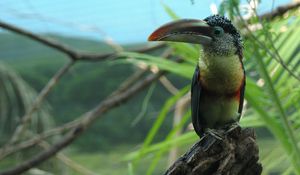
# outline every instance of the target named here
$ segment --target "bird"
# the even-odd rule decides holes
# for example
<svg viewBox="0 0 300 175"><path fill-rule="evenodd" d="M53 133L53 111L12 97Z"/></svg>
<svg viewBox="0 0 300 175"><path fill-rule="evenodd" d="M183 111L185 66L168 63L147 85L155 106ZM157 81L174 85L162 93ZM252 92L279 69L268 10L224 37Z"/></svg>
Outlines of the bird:
<svg viewBox="0 0 300 175"><path fill-rule="evenodd" d="M220 15L210 15L203 20L193 19L182 19L171 22L164 25L155 30L148 38L149 41L161 41L182 42L202 45L200 51L201 55L197 63L191 84L191 109L192 123L195 131L200 138L204 136L206 132L215 133L219 129L226 128L238 125L242 113L244 100L244 95L246 83L245 71L243 63L243 42L240 33L228 18Z"/></svg>

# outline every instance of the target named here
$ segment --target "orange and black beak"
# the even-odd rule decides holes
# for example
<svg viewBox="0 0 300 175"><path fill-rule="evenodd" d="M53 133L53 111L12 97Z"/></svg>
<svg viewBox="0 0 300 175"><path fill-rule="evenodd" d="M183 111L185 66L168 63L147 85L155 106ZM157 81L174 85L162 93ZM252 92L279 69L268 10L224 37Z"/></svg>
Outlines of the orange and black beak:
<svg viewBox="0 0 300 175"><path fill-rule="evenodd" d="M212 33L212 27L209 26L206 22L201 20L187 19L181 19L183 20L179 20L172 22L168 23L162 26L156 30L149 36L148 40L151 41L164 41L183 42L188 43L201 44L206 45L211 43L212 39L211 35Z"/></svg>

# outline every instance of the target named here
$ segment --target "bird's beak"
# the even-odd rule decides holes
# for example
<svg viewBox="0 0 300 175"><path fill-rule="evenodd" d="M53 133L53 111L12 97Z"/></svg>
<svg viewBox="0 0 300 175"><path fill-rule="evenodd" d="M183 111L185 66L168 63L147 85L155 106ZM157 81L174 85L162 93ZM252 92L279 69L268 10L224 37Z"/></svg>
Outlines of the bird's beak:
<svg viewBox="0 0 300 175"><path fill-rule="evenodd" d="M204 21L200 20L186 19L181 19L183 20L179 20L172 22L168 23L155 30L149 37L148 40L151 41L167 41L182 42L200 44L206 45L210 43L212 40L211 34L212 32L212 28Z"/></svg>

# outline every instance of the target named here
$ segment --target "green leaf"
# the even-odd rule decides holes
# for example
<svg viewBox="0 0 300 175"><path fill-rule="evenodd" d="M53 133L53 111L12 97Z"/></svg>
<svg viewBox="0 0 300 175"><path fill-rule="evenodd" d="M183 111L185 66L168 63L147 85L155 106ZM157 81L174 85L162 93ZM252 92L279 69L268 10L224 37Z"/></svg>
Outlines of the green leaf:
<svg viewBox="0 0 300 175"><path fill-rule="evenodd" d="M159 57L136 53L128 52L124 52L119 55L121 56L128 57L127 61L134 64L138 65L143 63L149 66L156 66L161 69L164 70L169 71L178 75L189 79L192 77L194 70L194 65L193 65L189 63L179 63Z"/></svg>
<svg viewBox="0 0 300 175"><path fill-rule="evenodd" d="M178 125L173 128L164 141L165 142L171 141L172 140L176 138L174 137L177 131L181 129L188 120L189 118L190 120L191 113L190 109L183 117ZM155 169L155 168L157 165L163 154L164 153L169 150L170 150L171 146L168 146L166 145L160 149L156 154L154 158L147 171L147 175L151 175ZM196 137L198 139L199 139L197 135ZM194 135L196 135L195 132Z"/></svg>
<svg viewBox="0 0 300 175"><path fill-rule="evenodd" d="M138 156L135 161L136 162L138 162L146 152L147 148L149 145L153 140L156 134L161 126L167 115L170 109L177 101L180 98L185 94L187 93L190 88L189 85L181 90L174 96L167 100L161 111L149 132L144 142L142 147L139 152Z"/></svg>
<svg viewBox="0 0 300 175"><path fill-rule="evenodd" d="M157 152L167 147L171 149L172 147L177 146L186 145L187 143L191 143L196 141L196 140L200 138L193 132L187 132L189 133L185 133L175 138L165 141L158 143L153 144L148 146L144 151L144 154L149 154L155 152ZM124 161L130 161L138 158L140 153L140 150L130 153L123 158Z"/></svg>
<svg viewBox="0 0 300 175"><path fill-rule="evenodd" d="M163 3L161 4L163 5L165 12L166 10L166 12L173 20L181 18L170 8L170 7Z"/></svg>
<svg viewBox="0 0 300 175"><path fill-rule="evenodd" d="M298 147L298 143L296 139L295 135L291 126L289 123L287 116L280 100L276 91L274 87L274 85L271 79L264 63L261 58L260 60L261 55L257 55L255 58L262 77L264 77L265 83L266 81L266 86L271 99L273 100L273 103L276 107L279 113L279 115L283 124L287 137L281 139L281 140L285 146L287 152L291 158L294 166L294 169L297 170L298 174L300 174L300 166L299 168L300 162L300 152Z"/></svg>

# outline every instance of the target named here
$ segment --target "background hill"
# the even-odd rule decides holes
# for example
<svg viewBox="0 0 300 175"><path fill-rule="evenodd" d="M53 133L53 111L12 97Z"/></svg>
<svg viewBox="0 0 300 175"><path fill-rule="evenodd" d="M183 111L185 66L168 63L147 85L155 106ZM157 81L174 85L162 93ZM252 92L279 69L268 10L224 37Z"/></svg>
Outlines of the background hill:
<svg viewBox="0 0 300 175"><path fill-rule="evenodd" d="M104 98L134 71L135 67L130 64L126 64L117 61L113 62L100 62L80 63L74 66L70 72L66 75L49 95L48 101L52 108L51 113L55 122L58 124L70 121L84 112L93 107ZM170 94L159 84L157 84L148 104L147 109L140 120L135 125L133 122L141 111L142 102L148 91L147 90L125 105L107 114L103 120L100 120L73 145L89 151L106 148L112 149L122 143L138 143L142 142L149 129L157 114L165 100ZM67 60L66 56L44 46L20 36L4 33L0 34L0 60L13 68L22 76L25 81L37 91L39 91L49 79ZM84 51L102 53L107 53L113 51L110 47L103 43L79 38L70 38L53 35L46 35L79 50ZM158 138L163 138L172 123L170 118L170 122L166 122L163 130ZM175 79L179 87L188 82L180 78L170 77L171 79ZM129 49L137 45L128 45L124 47ZM144 44L139 44L141 48Z"/></svg>

